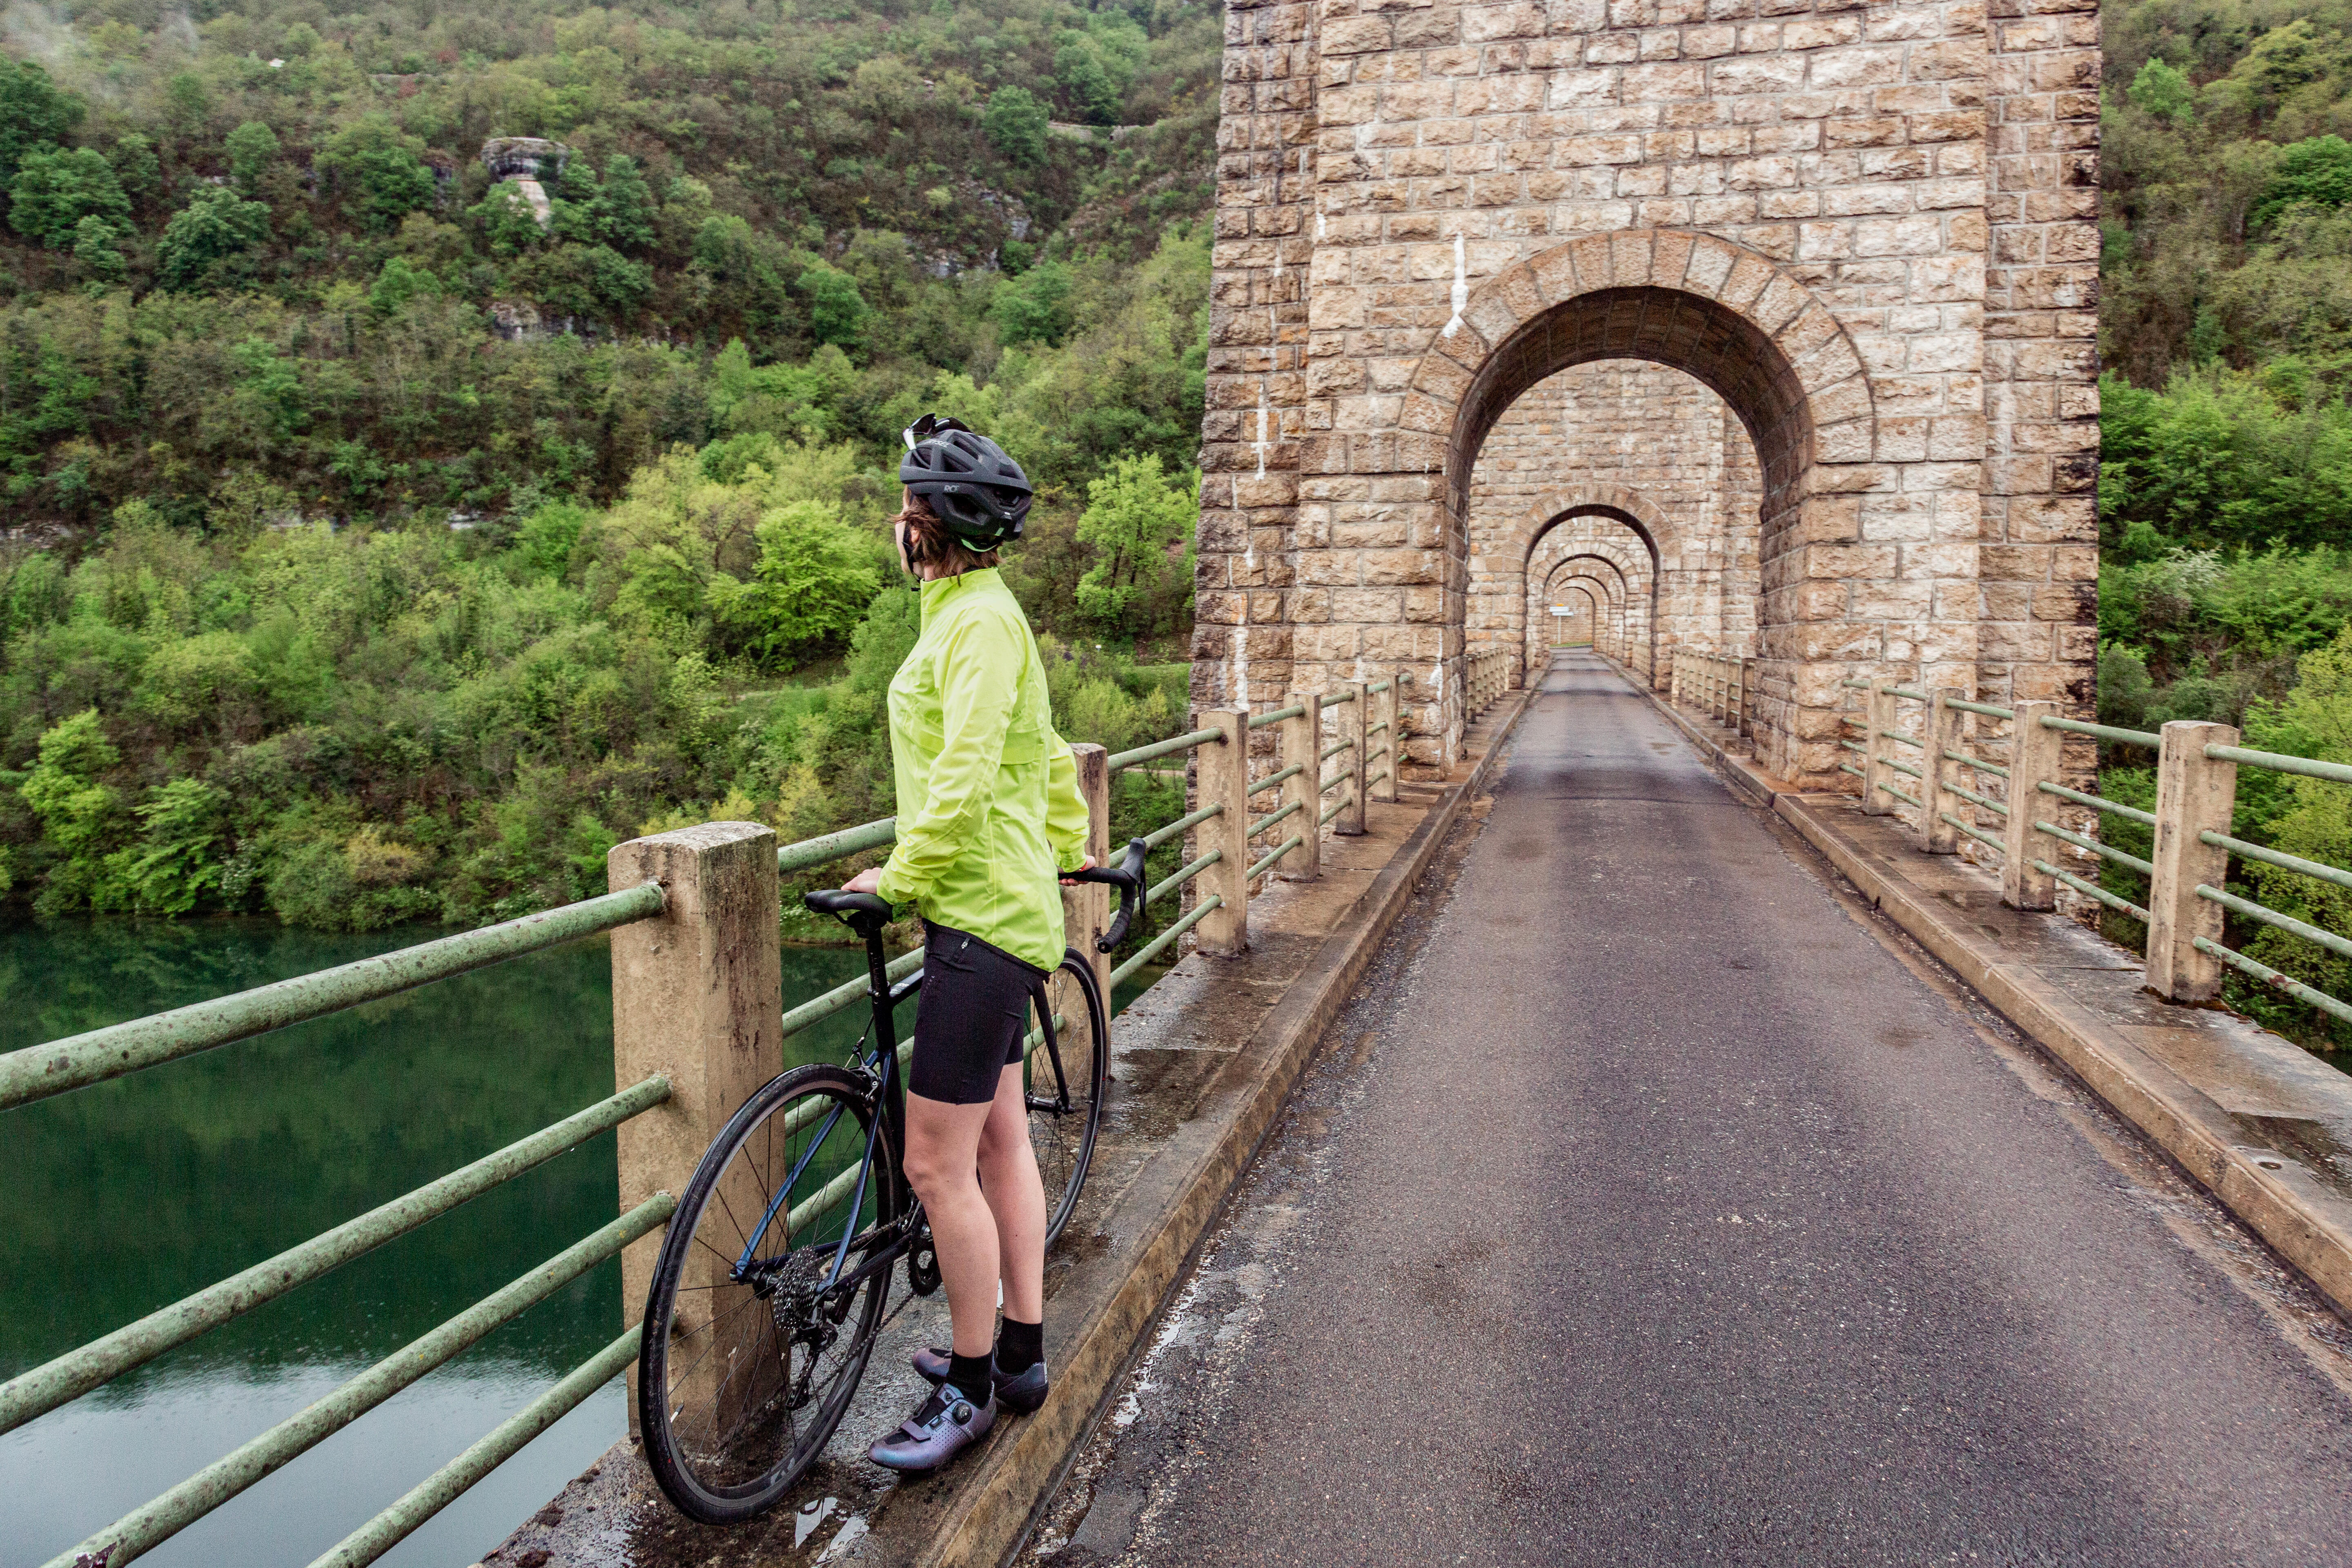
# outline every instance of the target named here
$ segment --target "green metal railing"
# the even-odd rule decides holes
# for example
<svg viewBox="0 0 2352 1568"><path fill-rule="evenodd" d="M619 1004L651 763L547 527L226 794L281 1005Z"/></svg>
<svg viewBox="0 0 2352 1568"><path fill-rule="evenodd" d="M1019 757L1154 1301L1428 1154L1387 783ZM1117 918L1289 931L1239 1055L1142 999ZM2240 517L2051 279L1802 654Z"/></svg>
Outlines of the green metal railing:
<svg viewBox="0 0 2352 1568"><path fill-rule="evenodd" d="M666 908L662 888L651 882L502 923L0 1056L0 1110L172 1061L655 916ZM669 1100L672 1085L657 1075L0 1384L0 1434L16 1429ZM51 1562L51 1568L100 1561L116 1568L142 1555L667 1221L675 1200L661 1193ZM630 1329L319 1559L312 1568L357 1568L376 1560L628 1366L638 1350L638 1330ZM779 873L796 874L894 843L896 819L886 818L779 847ZM783 1012L780 1021L785 1038L865 1002L867 982L861 976ZM1114 984L1130 978L1223 902L1210 896L1112 971ZM1109 756L1113 773L1223 740L1223 731L1208 727ZM1222 802L1187 814L1145 837L1155 847L1222 814ZM1150 890L1148 900L1165 899L1222 858L1212 850ZM888 975L899 980L920 965L919 950L890 961ZM1297 706L1252 719L1253 728L1305 711ZM1261 829L1304 810L1303 801L1272 814ZM1302 763L1265 783L1300 774ZM1271 860L1300 842L1295 834Z"/></svg>
<svg viewBox="0 0 2352 1568"><path fill-rule="evenodd" d="M2190 891L2240 919L2288 934L2339 956L2352 958L2352 940L2224 889L2199 883ZM2352 1005L2208 937L2195 937L2190 945L2275 991L2288 994L2338 1020L2352 1024ZM2200 748L2206 759L2352 785L2352 764L2231 745L2208 744ZM2237 857L2352 890L2352 872L2204 828L2198 841ZM2161 733L2041 714L2041 727L2115 745L2162 751ZM2037 816L2034 830L2147 879L2155 877L2153 862ZM2033 782L2037 793L2154 829L2159 824L2156 813L2043 779ZM2035 858L2033 868L2095 901L2150 924L2151 910L2046 860ZM1947 782L1940 789L1981 808L2007 817L2012 805ZM2010 780L2010 769L1947 749L1942 757L1981 773ZM1951 709L1997 720L2015 721L2014 709L1970 701L1948 700ZM2007 853L2005 842L1946 812L1938 818L1979 842ZM1898 698L1932 702L1932 694L1897 686L1891 690ZM1878 729L1875 735L1917 746L1922 742L1898 731ZM1879 765L1921 777L1917 771L1890 758L1878 758ZM1920 803L1882 782L1880 789L1916 806ZM1872 683L1847 679L1842 687L1869 692ZM1838 744L1861 752L1867 748L1842 739ZM1861 770L1842 763L1838 771L1864 776Z"/></svg>
<svg viewBox="0 0 2352 1568"><path fill-rule="evenodd" d="M657 884L646 884L510 921L22 1049L0 1057L0 1110L185 1057L645 919L662 912L663 894Z"/></svg>

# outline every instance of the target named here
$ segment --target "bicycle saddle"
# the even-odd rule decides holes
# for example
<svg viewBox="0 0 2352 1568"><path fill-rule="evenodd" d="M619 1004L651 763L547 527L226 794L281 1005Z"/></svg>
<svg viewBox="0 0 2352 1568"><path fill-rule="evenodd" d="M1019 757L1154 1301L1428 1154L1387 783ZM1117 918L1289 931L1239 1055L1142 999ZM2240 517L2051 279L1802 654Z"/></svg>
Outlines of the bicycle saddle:
<svg viewBox="0 0 2352 1568"><path fill-rule="evenodd" d="M804 893L803 905L814 912L832 915L842 920L862 934L869 928L877 930L890 919L893 906L877 894L835 889L825 889Z"/></svg>

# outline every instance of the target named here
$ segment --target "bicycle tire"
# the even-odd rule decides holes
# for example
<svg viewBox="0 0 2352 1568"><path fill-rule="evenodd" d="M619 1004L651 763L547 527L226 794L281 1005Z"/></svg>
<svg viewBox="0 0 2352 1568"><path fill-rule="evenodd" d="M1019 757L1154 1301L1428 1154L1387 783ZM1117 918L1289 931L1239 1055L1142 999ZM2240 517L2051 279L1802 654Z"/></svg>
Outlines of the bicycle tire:
<svg viewBox="0 0 2352 1568"><path fill-rule="evenodd" d="M875 1138L866 1198L854 1217L843 1209L863 1157L876 1114L872 1079L838 1066L819 1063L787 1070L756 1090L713 1142L689 1180L664 1238L648 1290L635 1394L646 1461L662 1490L684 1514L708 1524L735 1523L771 1509L823 1450L845 1412L872 1352L894 1268L882 1268L830 1300L819 1288L833 1268L844 1226L855 1225L845 1272L876 1242L887 1243L902 1191L887 1138ZM752 1211L761 1246L745 1236L736 1200ZM830 1190L829 1206L793 1217ZM774 1201L777 1181L791 1183L784 1202ZM750 1284L740 1262L752 1257Z"/></svg>
<svg viewBox="0 0 2352 1568"><path fill-rule="evenodd" d="M1024 1080L1032 1148L1036 1156L1048 1218L1045 1245L1049 1249L1060 1237L1076 1206L1098 1134L1108 1078L1108 1016L1091 964L1075 947L1067 951L1046 992L1062 1021L1055 1028L1055 1050L1049 1054L1040 1038L1031 1047L1025 1063ZM1067 1091L1067 1109L1062 1109L1063 1089ZM1033 1025L1032 1037L1043 1033Z"/></svg>

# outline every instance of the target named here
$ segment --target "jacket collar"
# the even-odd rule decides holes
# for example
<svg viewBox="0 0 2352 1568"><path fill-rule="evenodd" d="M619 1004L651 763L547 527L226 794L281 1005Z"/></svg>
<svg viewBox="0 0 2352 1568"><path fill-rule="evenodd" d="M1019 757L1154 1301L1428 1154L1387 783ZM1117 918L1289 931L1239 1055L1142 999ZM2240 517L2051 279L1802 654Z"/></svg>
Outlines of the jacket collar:
<svg viewBox="0 0 2352 1568"><path fill-rule="evenodd" d="M1003 591L1001 573L998 568L981 568L952 576L930 579L919 584L919 599L921 620L926 625L935 611L951 601L985 589Z"/></svg>

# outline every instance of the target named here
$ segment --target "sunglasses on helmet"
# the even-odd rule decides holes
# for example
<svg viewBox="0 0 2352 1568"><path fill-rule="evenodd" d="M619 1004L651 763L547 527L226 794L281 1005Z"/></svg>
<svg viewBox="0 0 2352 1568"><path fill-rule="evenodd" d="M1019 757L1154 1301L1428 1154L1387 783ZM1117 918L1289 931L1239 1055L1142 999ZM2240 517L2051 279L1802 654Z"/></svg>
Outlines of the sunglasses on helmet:
<svg viewBox="0 0 2352 1568"><path fill-rule="evenodd" d="M952 417L927 413L902 432L902 439L907 449L911 452L921 442L936 436L951 432L971 433L969 426Z"/></svg>

